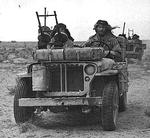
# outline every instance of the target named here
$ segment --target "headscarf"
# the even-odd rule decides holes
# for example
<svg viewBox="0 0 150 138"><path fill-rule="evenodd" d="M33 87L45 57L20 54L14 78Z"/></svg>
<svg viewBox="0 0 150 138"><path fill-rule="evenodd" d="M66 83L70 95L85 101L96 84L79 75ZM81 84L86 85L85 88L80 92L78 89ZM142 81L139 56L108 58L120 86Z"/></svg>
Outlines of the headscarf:
<svg viewBox="0 0 150 138"><path fill-rule="evenodd" d="M113 27L110 25L109 25L107 21L103 20L98 20L94 26L93 30L94 28L94 30L99 26L97 25L101 25L105 27L107 31L108 30L111 31L113 29L120 28L117 26Z"/></svg>
<svg viewBox="0 0 150 138"><path fill-rule="evenodd" d="M55 37L54 36L58 31L59 28L63 28L65 31L65 32L70 40L74 41L74 40L71 35L65 24L61 23L60 23L56 25L55 25L53 30L51 34L51 37Z"/></svg>

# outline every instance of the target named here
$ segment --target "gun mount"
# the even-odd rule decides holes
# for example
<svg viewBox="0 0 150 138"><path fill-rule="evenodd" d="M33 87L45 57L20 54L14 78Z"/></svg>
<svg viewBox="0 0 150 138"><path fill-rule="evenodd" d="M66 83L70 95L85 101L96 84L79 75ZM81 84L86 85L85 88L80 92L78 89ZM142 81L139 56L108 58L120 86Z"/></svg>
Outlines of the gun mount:
<svg viewBox="0 0 150 138"><path fill-rule="evenodd" d="M36 13L36 14L38 21L39 28L38 31L38 48L40 49L47 48L47 44L50 42L51 38L52 29L46 25L47 17L55 17L56 24L58 24L57 15L55 10L54 13L55 14L47 14L46 12L46 8L44 8L44 14L38 14L37 10ZM42 26L40 21L40 17L43 17L44 19L44 25Z"/></svg>
<svg viewBox="0 0 150 138"><path fill-rule="evenodd" d="M46 9L45 7L45 11L43 15L39 15L37 11L36 13L38 21L39 27L38 34L39 32L38 38L39 42L38 43L38 48L41 49L47 49L47 47L52 48L50 47L55 48L62 48L68 40L69 39L71 38L73 41L73 39L70 34L69 30L67 29L65 24L62 23L58 23L58 21L56 11L54 11L54 14L46 14ZM49 16L54 16L55 18L56 26L55 24L53 29L51 29L46 25L47 17L51 17ZM40 17L44 17L44 26L41 26ZM72 44L73 46L73 43Z"/></svg>

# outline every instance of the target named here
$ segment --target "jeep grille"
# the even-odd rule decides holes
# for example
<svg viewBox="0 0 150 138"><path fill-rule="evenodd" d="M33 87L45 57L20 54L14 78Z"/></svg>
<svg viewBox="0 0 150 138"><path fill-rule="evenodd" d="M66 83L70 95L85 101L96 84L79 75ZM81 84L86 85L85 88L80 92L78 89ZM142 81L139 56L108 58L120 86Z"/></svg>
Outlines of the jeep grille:
<svg viewBox="0 0 150 138"><path fill-rule="evenodd" d="M83 65L75 63L70 64L65 63L57 64L51 63L53 64L48 65L47 70L48 76L47 74L48 90L51 92L59 92L79 91L77 92L85 90L84 89L84 80Z"/></svg>

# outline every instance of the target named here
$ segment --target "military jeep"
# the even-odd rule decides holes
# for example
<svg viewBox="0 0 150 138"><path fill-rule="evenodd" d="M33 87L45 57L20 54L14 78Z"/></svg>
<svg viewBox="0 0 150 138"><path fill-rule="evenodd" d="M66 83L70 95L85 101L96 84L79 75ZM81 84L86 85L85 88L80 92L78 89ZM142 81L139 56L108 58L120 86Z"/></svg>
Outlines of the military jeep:
<svg viewBox="0 0 150 138"><path fill-rule="evenodd" d="M29 120L35 112L36 110L45 111L48 109L52 112L56 113L59 112L65 112L69 111L74 110L78 112L87 113L94 111L95 108L101 111L101 117L99 117L102 123L102 128L105 130L115 130L117 126L117 119L118 111L125 111L127 104L128 78L127 65L125 52L126 50L126 42L124 38L118 36L118 40L122 48L122 61L118 62L113 62L111 65L106 63L106 61L104 65L104 48L99 46L100 47L87 47L81 48L76 46L75 44L73 48L63 48L63 43L60 48L50 47L43 49L37 49L34 53L34 58L36 61L27 67L27 72L23 74L19 74L18 76L15 95L14 98L14 115L16 123L22 123ZM55 42L53 45L55 46Z"/></svg>
<svg viewBox="0 0 150 138"><path fill-rule="evenodd" d="M81 111L85 109L85 107L90 109L97 108L101 109L102 119L101 117L103 130L116 130L116 125L118 110L123 111L126 109L127 97L128 86L127 69L127 64L125 60L121 62L117 62L110 68L103 64L103 58L99 55L103 54L101 48L75 48L55 49L40 49L35 51L34 56L37 62L29 65L27 69L27 73L18 76L16 91L14 99L14 116L17 123L25 122L30 119L32 115L37 108L43 107L43 110L50 109L50 111L55 112L69 111L69 109L77 107Z"/></svg>
<svg viewBox="0 0 150 138"><path fill-rule="evenodd" d="M127 57L127 58L131 58L138 59L140 62L142 59L142 57L144 53L144 51L146 48L146 44L144 44L143 45L142 40L136 39L130 39L128 40L127 49L126 47L127 55L126 53Z"/></svg>
<svg viewBox="0 0 150 138"><path fill-rule="evenodd" d="M128 29L128 38L126 38L128 42L126 48L126 56L128 59L132 58L136 59L140 61L142 60L142 57L144 53L144 51L146 48L146 44L143 44L142 40L140 40L140 36L136 34L134 34L134 30L133 29L129 30L131 29ZM123 30L123 35L125 36L124 32Z"/></svg>

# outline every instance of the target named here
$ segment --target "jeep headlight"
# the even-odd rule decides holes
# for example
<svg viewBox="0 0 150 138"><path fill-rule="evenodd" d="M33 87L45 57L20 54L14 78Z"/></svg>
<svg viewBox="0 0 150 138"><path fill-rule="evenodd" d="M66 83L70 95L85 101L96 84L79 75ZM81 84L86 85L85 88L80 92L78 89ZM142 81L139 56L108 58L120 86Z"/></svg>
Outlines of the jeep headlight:
<svg viewBox="0 0 150 138"><path fill-rule="evenodd" d="M96 71L96 66L93 65L93 64L90 64L86 65L84 69L86 74L89 75L93 75Z"/></svg>

